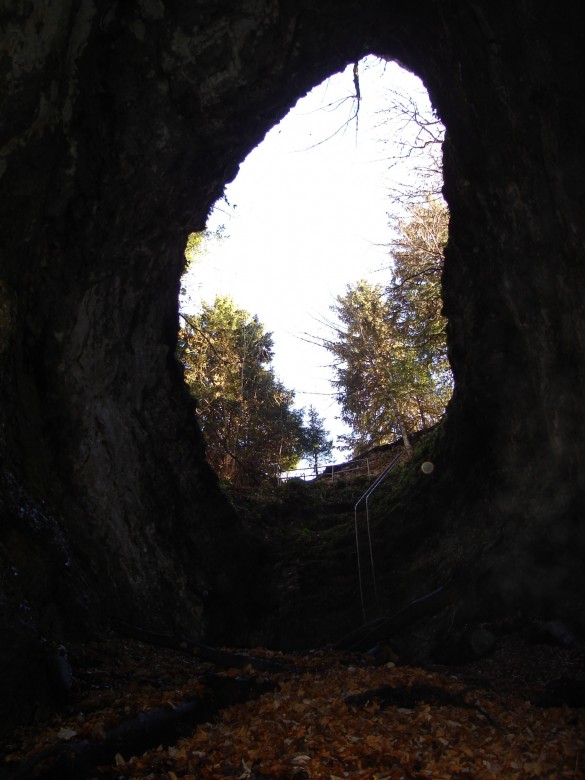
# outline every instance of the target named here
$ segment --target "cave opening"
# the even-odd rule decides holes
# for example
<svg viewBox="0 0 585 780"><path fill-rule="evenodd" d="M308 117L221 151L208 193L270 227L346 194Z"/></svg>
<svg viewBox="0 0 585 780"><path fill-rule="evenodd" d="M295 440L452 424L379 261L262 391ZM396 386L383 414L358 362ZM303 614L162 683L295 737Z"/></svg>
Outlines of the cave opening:
<svg viewBox="0 0 585 780"><path fill-rule="evenodd" d="M448 211L441 194L443 129L421 80L396 63L370 55L317 85L302 98L247 157L212 209L204 234L191 234L187 249L188 269L182 280L179 302L181 324L180 351L190 389L196 399L210 462L220 477L232 482L248 447L258 456L269 444L235 434L233 415L221 425L216 420L227 415L215 399L238 383L227 368L210 382L209 354L215 364L220 343L235 363L247 359L219 335L218 297L230 297L236 307L258 319L271 338L272 363L277 379L294 394L293 407L303 414L309 404L320 416L334 447L318 464L320 472L329 463L339 462L434 425L443 413L450 394L451 378L445 352L444 321L440 318L442 246L446 241ZM412 370L406 399L400 403L401 428L384 408L383 387L371 388L371 405L378 404L376 429L355 434L342 417L338 394L334 390L334 363L340 364L339 356L326 349L341 321L331 308L362 282L385 303L387 322L378 323L369 343L392 332L389 323L398 306L404 340L408 321L407 347L426 368ZM263 470L269 476L310 478L318 470L305 453L296 464L282 448L283 433L280 447ZM400 342L386 348L376 344L378 366L387 359L400 372ZM353 312L352 327L363 327L366 309ZM196 362L193 355L196 341L206 355ZM238 403L243 407L249 402L242 384ZM195 338L194 329L206 327L205 339ZM358 356L365 382L372 381ZM393 252L403 261L398 274ZM278 432L270 428L264 437L278 437ZM430 340L434 364L427 357Z"/></svg>

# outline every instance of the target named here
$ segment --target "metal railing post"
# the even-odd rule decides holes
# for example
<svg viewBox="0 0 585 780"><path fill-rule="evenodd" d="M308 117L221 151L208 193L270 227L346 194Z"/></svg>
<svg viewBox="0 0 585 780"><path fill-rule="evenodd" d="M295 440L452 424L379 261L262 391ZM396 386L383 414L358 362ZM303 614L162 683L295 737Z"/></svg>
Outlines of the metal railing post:
<svg viewBox="0 0 585 780"><path fill-rule="evenodd" d="M356 540L356 548L360 594L364 623L367 622L362 572L362 567L359 546L358 521L357 516L359 504L365 500L366 516L366 525L368 540L369 553L375 601L375 606L379 611L379 600L377 588L370 522L369 511L369 498L403 456L406 453L403 451L396 456L381 473L374 482L357 501L354 508L354 520Z"/></svg>

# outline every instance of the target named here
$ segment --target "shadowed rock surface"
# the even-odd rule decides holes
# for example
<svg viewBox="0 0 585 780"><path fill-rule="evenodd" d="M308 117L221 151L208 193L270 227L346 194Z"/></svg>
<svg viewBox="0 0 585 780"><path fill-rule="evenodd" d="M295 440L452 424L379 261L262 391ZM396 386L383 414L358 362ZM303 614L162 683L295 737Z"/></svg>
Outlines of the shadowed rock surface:
<svg viewBox="0 0 585 780"><path fill-rule="evenodd" d="M583 631L585 398L583 215L585 169L582 146L585 119L581 79L585 49L577 2L559 8L511 0L489 3L423 2L252 0L239 4L202 0L111 2L4 3L0 12L0 254L0 621L4 719L29 719L50 705L45 665L47 645L101 630L113 617L162 631L178 628L208 642L246 642L249 636L271 641L258 624L266 555L223 496L204 458L204 446L174 353L178 325L177 298L187 232L203 228L208 210L247 153L304 93L332 73L369 52L398 61L421 76L447 129L444 177L451 222L443 285L450 354L456 385L446 424L433 450L435 469L407 510L424 534L411 534L404 559L380 530L387 594L396 579L406 583L415 557L418 581L432 589L440 578L472 562L482 574L476 609L520 610L569 621ZM445 561L439 572L424 567L430 552Z"/></svg>

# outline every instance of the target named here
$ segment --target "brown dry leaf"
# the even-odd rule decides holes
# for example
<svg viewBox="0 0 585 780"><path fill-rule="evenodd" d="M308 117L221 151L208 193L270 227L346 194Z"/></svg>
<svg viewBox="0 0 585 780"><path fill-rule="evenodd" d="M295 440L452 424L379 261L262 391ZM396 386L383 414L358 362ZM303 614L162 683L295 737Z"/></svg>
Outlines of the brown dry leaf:
<svg viewBox="0 0 585 780"><path fill-rule="evenodd" d="M468 672L471 682L466 682L462 673L431 671L405 667L376 667L361 665L359 660L342 662L337 654L321 651L312 657L286 658L289 664L306 671L269 675L279 688L260 698L226 708L214 723L202 723L190 735L170 747L162 746L124 764L122 745L111 766L101 766L95 775L105 780L120 777L139 779L158 777L215 780L228 777L261 780L347 780L402 780L406 777L439 780L532 780L536 778L578 780L585 778L585 713L561 708L541 710L528 701L536 687L525 667L542 670L544 664L530 663L515 651L481 663ZM85 738L103 738L107 729L133 714L179 703L189 695L207 695L201 675L206 668L195 661L125 643L122 651L110 653L111 669L99 669L97 652L86 696L76 707L76 714L23 734L19 751L12 745L6 751L16 763L55 742L59 731L68 729ZM407 707L382 707L375 697L365 706L346 706L343 698L389 685L406 688L415 685L433 686L460 698L467 706L443 706L423 700ZM547 660L553 670L556 655ZM252 652L262 658L261 647ZM241 670L224 676L241 676Z"/></svg>

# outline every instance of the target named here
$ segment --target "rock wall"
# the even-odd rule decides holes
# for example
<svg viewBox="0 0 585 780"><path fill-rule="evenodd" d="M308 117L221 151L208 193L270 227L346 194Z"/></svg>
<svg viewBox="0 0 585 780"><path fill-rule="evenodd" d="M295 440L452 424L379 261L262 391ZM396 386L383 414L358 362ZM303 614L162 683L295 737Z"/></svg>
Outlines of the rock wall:
<svg viewBox="0 0 585 780"><path fill-rule="evenodd" d="M42 682L43 642L105 626L111 616L225 641L245 637L254 594L257 550L244 533L205 463L203 445L173 352L177 328L177 298L186 234L203 226L209 208L246 154L309 87L368 52L396 59L422 76L446 126L445 192L453 216L443 284L455 385L443 450L436 460L443 504L436 506L446 533L462 521L497 526L505 541L499 551L502 571L521 562L508 594L544 609L542 598L531 590L535 578L554 577L557 596L582 597L584 424L583 193L581 69L585 50L573 3L554 11L517 0L490 3L358 1L248 0L243 3L176 0L22 2L1 5L0 230L1 511L0 562L2 655L7 680ZM21 687L19 718L33 713L35 693Z"/></svg>
<svg viewBox="0 0 585 780"><path fill-rule="evenodd" d="M493 575L497 597L506 605L551 616L561 613L584 631L581 563L585 545L583 459L583 316L582 293L584 288L583 233L579 225L583 199L581 176L584 161L578 147L584 116L575 99L578 89L576 63L581 61L583 36L571 6L559 14L521 4L490 6L489 12L474 3L448 19L451 35L466 42L460 55L451 65L451 94L443 86L440 109L449 131L445 149L445 192L452 214L444 282L445 311L449 319L450 351L457 387L451 415L448 466L457 498L466 497L470 518L493 527L500 536Z"/></svg>

